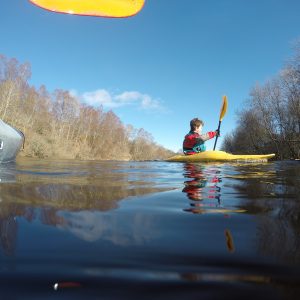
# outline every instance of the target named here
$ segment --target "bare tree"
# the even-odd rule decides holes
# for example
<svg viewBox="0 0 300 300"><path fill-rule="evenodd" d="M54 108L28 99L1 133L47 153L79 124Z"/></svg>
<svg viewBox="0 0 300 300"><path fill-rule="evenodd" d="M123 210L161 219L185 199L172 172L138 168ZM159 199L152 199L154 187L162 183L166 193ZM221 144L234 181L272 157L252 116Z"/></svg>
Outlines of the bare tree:
<svg viewBox="0 0 300 300"><path fill-rule="evenodd" d="M26 135L26 147L22 155L43 157L95 159L154 159L160 156L169 156L173 153L160 146L156 145L151 134L142 129L137 130L131 126L125 126L113 111L104 112L103 107L97 108L81 104L78 99L65 90L57 89L52 93L48 92L44 85L37 89L29 85L28 81L31 75L31 69L28 63L21 64L15 59L9 59L0 54L0 117L14 126L21 129Z"/></svg>
<svg viewBox="0 0 300 300"><path fill-rule="evenodd" d="M235 132L226 138L222 146L225 151L230 150L233 152L246 151L249 153L256 153L257 151L266 152L275 152L278 158L299 158L300 154L300 50L296 54L283 69L278 76L262 85L257 84L250 92L250 103L239 115L239 122Z"/></svg>

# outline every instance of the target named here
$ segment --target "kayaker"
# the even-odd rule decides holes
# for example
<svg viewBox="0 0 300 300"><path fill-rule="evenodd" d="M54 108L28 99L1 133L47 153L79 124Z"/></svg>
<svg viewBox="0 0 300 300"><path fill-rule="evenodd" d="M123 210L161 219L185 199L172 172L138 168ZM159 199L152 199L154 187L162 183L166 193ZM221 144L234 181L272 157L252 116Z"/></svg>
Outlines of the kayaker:
<svg viewBox="0 0 300 300"><path fill-rule="evenodd" d="M206 141L213 138L217 135L219 136L219 132L218 130L214 131L210 131L204 134L201 134L202 129L204 125L203 121L197 118L195 118L190 121L190 131L185 137L183 143L183 150L184 154L189 155L205 151L206 150L205 141Z"/></svg>

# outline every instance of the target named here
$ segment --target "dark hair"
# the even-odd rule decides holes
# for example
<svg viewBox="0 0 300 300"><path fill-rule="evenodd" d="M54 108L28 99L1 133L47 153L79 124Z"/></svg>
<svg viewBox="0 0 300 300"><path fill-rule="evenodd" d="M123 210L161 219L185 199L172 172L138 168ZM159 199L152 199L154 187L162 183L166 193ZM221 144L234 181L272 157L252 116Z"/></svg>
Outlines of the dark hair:
<svg viewBox="0 0 300 300"><path fill-rule="evenodd" d="M200 127L200 125L204 126L204 122L201 120L197 118L195 118L190 121L190 125L191 131L193 131Z"/></svg>

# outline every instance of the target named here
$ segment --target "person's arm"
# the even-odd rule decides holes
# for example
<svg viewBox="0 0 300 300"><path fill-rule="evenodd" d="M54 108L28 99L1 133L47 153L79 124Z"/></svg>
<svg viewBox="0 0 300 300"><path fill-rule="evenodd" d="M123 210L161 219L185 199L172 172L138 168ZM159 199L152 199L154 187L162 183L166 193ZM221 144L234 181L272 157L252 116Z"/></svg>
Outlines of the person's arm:
<svg viewBox="0 0 300 300"><path fill-rule="evenodd" d="M217 131L211 131L204 134L202 134L201 133L200 138L202 141L206 141L213 138L217 135Z"/></svg>

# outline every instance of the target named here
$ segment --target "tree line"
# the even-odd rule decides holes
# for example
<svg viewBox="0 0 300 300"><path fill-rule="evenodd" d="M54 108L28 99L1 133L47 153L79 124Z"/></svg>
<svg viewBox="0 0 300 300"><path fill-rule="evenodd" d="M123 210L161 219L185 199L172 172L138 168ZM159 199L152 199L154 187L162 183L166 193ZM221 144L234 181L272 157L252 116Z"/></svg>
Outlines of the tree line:
<svg viewBox="0 0 300 300"><path fill-rule="evenodd" d="M25 147L21 155L32 157L47 158L65 158L111 160L144 160L163 159L170 156L174 153L157 144L150 133L141 128L137 129L130 125L124 125L116 114L112 111L104 111L103 107L96 108L82 103L66 90L58 89L51 93L43 86L37 88L29 85L29 80L31 76L31 67L29 63L20 63L16 58L9 58L0 54L0 118L4 121L23 132L26 137Z"/></svg>
<svg viewBox="0 0 300 300"><path fill-rule="evenodd" d="M229 152L238 154L245 153L253 154L260 153L275 153L278 159L295 159L300 158L300 41L295 45L295 50L293 55L277 75L263 84L258 84L251 89L250 94L250 98L246 106L242 110L237 113L238 117L237 128L230 134L225 136L222 146L222 149Z"/></svg>

